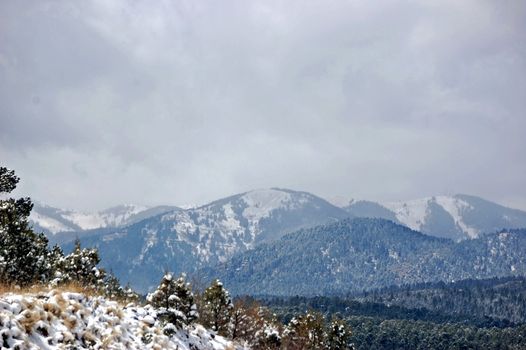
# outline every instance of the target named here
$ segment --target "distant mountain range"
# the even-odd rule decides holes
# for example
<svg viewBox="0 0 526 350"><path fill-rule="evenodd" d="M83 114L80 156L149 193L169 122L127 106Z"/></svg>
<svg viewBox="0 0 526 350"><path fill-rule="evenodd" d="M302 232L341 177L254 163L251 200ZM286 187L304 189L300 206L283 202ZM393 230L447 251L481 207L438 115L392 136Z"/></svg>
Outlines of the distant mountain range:
<svg viewBox="0 0 526 350"><path fill-rule="evenodd" d="M430 235L458 240L477 237L482 233L495 232L504 228L526 228L526 212L516 209L511 209L490 201L474 196L458 194L453 196L437 196L405 201L382 203L364 200L356 200L346 201L340 198L334 204L324 201L325 208L332 206L331 211L335 213L335 217L359 217L382 218L401 224L413 229ZM106 228L115 228L124 227L154 216L165 213L183 210L181 207L164 205L164 206L147 207L135 205L121 205L98 212L92 213L61 209L52 207L36 202L30 218L35 230L50 236L60 233L72 232L76 235L82 235L82 231ZM288 190L269 189L253 191L259 193L276 191L295 192ZM230 198L226 198L213 203L224 201ZM186 209L194 210L194 206ZM341 208L347 213L343 215ZM67 238L67 234L60 237Z"/></svg>
<svg viewBox="0 0 526 350"><path fill-rule="evenodd" d="M431 237L384 219L355 218L302 230L285 236L277 241L259 245L254 249L235 256L226 263L205 270L205 279L220 278L233 294L274 295L341 295L353 291L359 291L396 285L443 281L449 282L469 278L473 279L519 275L526 275L526 229L511 230L485 235L475 239L456 242L448 239Z"/></svg>
<svg viewBox="0 0 526 350"><path fill-rule="evenodd" d="M430 235L458 240L477 237L482 233L492 233L504 228L526 228L526 212L515 209L511 209L478 197L459 194L452 196L438 196L419 199L403 202L379 203L368 201L352 201L343 208L355 217L366 217L387 219L406 226L410 228Z"/></svg>
<svg viewBox="0 0 526 350"><path fill-rule="evenodd" d="M432 197L413 201L382 204L368 201L352 201L340 208L310 193L275 188L251 191L221 199L200 207L184 209L171 206L163 206L148 208L128 205L113 208L92 214L63 210L36 204L30 218L36 230L44 231L53 243L60 243L67 251L72 245L72 240L79 236L84 246L98 246L105 267L112 270L124 283L130 282L141 291L145 291L155 285L165 269L177 272L200 273L219 264L234 264L243 253L252 254L273 244L279 245L283 236L298 230L337 222L344 219L359 217L386 219L424 233L453 240L442 240L420 234L396 224L397 232L404 229L413 232L391 242L387 236L374 244L387 247L391 244L406 245L402 251L421 248L417 243L423 240L429 245L438 244L439 250L467 238L476 238L487 232L526 227L526 212L507 208L480 198L464 195ZM348 288L348 280L342 284L332 283L335 289ZM325 254L319 249L316 256L309 256L314 261ZM396 278L382 278L381 281L398 283ZM286 261L271 261L277 268ZM447 271L441 278L448 280L452 275ZM270 271L262 269L260 278ZM379 259L371 253L369 259ZM420 264L418 258L410 264ZM236 267L241 272L246 265ZM283 247L283 255L289 249ZM257 259L250 262L259 265ZM385 229L394 230L386 224ZM428 254L436 254L433 249ZM365 237L373 240L375 236Z"/></svg>

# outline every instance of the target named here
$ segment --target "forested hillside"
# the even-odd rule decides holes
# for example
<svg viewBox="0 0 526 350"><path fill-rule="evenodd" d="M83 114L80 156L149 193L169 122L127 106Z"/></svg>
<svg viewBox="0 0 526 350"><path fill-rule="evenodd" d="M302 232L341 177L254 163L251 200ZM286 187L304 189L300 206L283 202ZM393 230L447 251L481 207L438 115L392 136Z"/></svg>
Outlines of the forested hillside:
<svg viewBox="0 0 526 350"><path fill-rule="evenodd" d="M457 242L425 235L387 220L358 218L345 220L292 233L275 242L258 246L252 250L234 257L228 262L206 271L209 276L220 276L234 293L289 295L332 295L396 285L443 281L447 282L471 278L486 278L521 275L526 271L526 230L508 230L498 233L485 235L476 239Z"/></svg>
<svg viewBox="0 0 526 350"><path fill-rule="evenodd" d="M526 297L526 278L511 278L476 280L467 280L448 284L436 283L388 288L338 297L261 297L262 303L269 307L285 322L306 310L319 312L329 317L336 314L346 320L353 328L352 340L358 349L523 349L526 333L526 321L524 309Z"/></svg>

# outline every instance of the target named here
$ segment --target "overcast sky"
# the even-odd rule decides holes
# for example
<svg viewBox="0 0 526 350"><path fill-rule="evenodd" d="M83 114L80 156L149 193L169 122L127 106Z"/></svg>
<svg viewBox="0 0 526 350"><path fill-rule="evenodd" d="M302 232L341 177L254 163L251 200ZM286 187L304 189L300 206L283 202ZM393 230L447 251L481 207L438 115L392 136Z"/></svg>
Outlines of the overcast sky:
<svg viewBox="0 0 526 350"><path fill-rule="evenodd" d="M0 1L0 163L16 170L22 181L16 195L26 195L51 205L84 210L100 209L120 203L157 204L201 203L254 188L281 187L307 191L326 197L338 196L376 200L402 200L432 195L462 193L472 194L526 210L526 1L309 1L192 1L110 1Z"/></svg>

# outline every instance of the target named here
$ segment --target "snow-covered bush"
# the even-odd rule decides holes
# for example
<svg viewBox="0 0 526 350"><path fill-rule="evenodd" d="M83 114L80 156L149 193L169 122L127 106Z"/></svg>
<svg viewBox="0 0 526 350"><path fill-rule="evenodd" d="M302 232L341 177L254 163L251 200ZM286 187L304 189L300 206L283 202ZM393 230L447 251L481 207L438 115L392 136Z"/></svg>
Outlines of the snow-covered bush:
<svg viewBox="0 0 526 350"><path fill-rule="evenodd" d="M103 287L106 275L105 271L97 266L100 261L99 255L97 249L81 248L80 241L76 239L74 251L68 255L59 258L56 267L54 283L58 284L69 283L77 283L81 285L95 290Z"/></svg>

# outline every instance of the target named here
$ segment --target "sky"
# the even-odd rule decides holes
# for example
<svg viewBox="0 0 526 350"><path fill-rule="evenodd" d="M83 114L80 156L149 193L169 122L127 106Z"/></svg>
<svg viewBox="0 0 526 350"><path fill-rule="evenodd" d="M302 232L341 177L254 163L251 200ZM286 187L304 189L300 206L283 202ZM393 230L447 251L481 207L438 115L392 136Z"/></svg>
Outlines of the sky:
<svg viewBox="0 0 526 350"><path fill-rule="evenodd" d="M477 195L513 207L526 209L526 1L445 0L437 1L324 1L312 0L261 1L165 0L29 1L7 0L0 1L0 164L15 170L22 180L16 193L54 206L82 210L96 210L123 203L145 204L199 204L256 188L279 187L307 191L322 196L389 201L458 193Z"/></svg>

